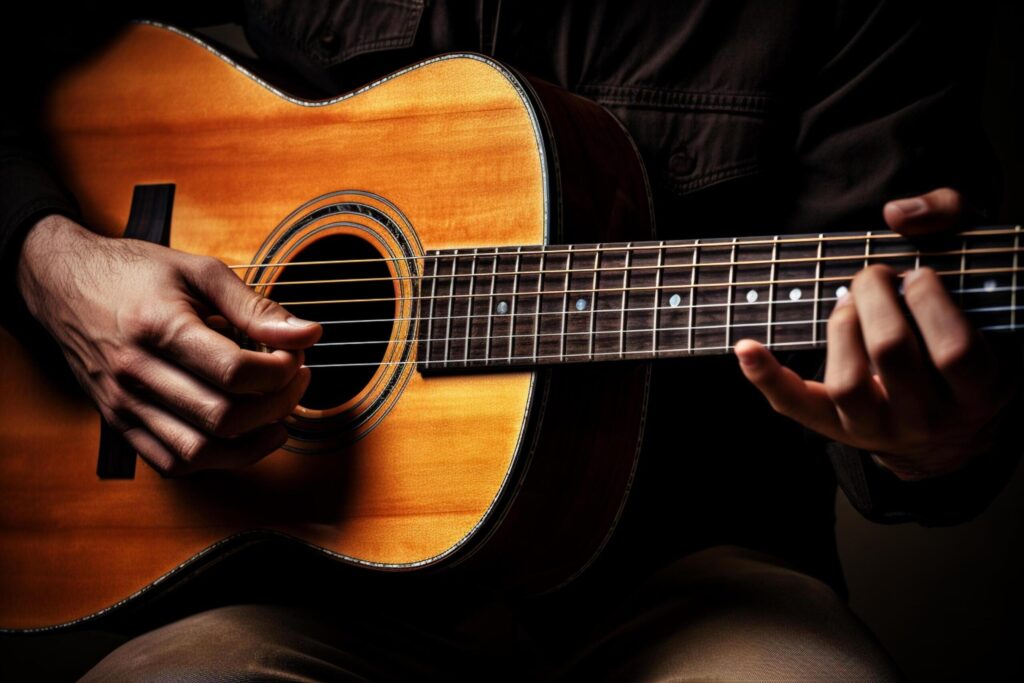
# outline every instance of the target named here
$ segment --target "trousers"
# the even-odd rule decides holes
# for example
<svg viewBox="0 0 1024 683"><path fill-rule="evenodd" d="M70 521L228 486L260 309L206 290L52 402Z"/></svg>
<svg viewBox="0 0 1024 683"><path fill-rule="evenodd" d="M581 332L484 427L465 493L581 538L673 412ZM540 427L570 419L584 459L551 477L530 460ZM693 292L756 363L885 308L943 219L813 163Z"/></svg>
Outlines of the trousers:
<svg viewBox="0 0 1024 683"><path fill-rule="evenodd" d="M82 678L82 682L177 682L475 680L606 680L610 681L809 680L889 681L902 679L894 663L833 588L761 554L734 547L715 547L679 560L615 595L593 595L584 621L576 615L532 609L506 611L489 605L457 604L426 613L415 603L375 610L375 600L360 601L349 610L270 604L244 604L225 606L189 616L132 639L111 652Z"/></svg>

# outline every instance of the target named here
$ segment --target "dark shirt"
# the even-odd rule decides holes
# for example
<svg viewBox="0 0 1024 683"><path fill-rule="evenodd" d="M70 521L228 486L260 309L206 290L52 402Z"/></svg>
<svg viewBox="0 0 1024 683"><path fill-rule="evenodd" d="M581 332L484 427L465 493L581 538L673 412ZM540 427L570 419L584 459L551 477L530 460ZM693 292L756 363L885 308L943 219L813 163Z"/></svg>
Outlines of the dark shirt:
<svg viewBox="0 0 1024 683"><path fill-rule="evenodd" d="M945 186L957 187L982 215L994 206L998 184L978 118L977 70L987 35L983 4L873 0L675 0L671 2L472 2L405 0L345 0L293 3L278 0L156 7L148 16L191 27L234 19L242 24L264 75L302 96L326 98L417 60L446 51L480 51L599 102L624 122L647 166L661 239L884 228L880 209L885 201ZM839 576L833 531L836 470L851 499L869 517L891 521L956 522L977 513L998 489L1009 455L989 458L971 472L915 485L903 484L852 449L833 448L831 464L823 441L771 411L728 357L659 363L656 371L647 437L635 491L605 564L647 566L705 546L730 543L768 551L831 581ZM32 135L32 109L6 111L0 141L0 256L10 271L24 230L45 213L75 214L74 204L47 167L44 142ZM26 94L43 92L46 78L126 17L102 16L75 5L55 12L49 7L6 39L5 76ZM781 358L807 376L820 371L821 354L802 353Z"/></svg>

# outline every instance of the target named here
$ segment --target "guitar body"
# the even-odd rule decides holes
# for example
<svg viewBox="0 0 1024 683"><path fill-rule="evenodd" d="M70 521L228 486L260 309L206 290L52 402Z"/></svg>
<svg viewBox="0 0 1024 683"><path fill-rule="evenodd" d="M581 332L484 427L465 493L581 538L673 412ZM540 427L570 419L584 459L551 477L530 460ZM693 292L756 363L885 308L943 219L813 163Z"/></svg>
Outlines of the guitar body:
<svg viewBox="0 0 1024 683"><path fill-rule="evenodd" d="M330 383L321 382L320 406L300 408L291 420L296 436L287 447L248 469L167 480L140 463L130 479L97 476L101 421L88 399L5 332L0 339L0 629L52 628L102 613L132 596L137 599L232 548L271 535L303 542L346 563L384 572L468 572L478 579L533 591L553 588L573 578L597 555L614 527L629 488L642 431L648 367L631 363L509 372L430 375L417 371L415 322L395 323L384 362L359 386L330 399ZM66 75L53 90L47 122L64 179L79 200L86 225L113 237L124 232L136 185L174 184L170 247L242 265L296 253L326 234L361 241L381 253L393 277L395 318L412 320L418 257L433 250L650 238L651 220L642 167L627 136L603 109L542 83L532 83L484 57L454 54L417 65L335 101L313 103L287 98L189 36L152 24L132 26L99 55ZM238 270L239 274L283 302L266 269Z"/></svg>

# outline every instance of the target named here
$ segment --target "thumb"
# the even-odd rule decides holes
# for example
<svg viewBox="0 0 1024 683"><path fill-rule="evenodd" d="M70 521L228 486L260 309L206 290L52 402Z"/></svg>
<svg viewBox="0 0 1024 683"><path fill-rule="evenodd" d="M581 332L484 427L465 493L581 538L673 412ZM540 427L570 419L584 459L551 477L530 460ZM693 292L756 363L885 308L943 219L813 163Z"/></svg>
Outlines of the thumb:
<svg viewBox="0 0 1024 683"><path fill-rule="evenodd" d="M301 319L292 315L280 305L256 293L225 265L216 259L200 258L194 267L185 270L189 284L223 316L228 322L254 341L265 344L276 349L303 349L312 346L321 336L322 328L318 323Z"/></svg>
<svg viewBox="0 0 1024 683"><path fill-rule="evenodd" d="M942 188L922 195L889 202L883 207L883 216L887 224L895 231L907 236L928 235L952 230L960 226L968 216L963 196L957 191L950 188Z"/></svg>

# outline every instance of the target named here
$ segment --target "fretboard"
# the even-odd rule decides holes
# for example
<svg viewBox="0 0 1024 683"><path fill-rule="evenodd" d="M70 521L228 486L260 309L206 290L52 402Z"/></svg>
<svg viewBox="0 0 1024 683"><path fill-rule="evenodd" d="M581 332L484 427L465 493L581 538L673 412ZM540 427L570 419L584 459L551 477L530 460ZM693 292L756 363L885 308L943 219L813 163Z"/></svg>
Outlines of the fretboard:
<svg viewBox="0 0 1024 683"><path fill-rule="evenodd" d="M505 247L431 252L425 259L421 283L419 362L423 370L544 365L558 363L657 358L729 352L738 339L752 338L775 350L819 348L825 344L825 325L835 303L848 289L854 274L871 264L887 264L901 274L923 265L936 269L954 298L979 330L1015 330L1018 326L1018 274L1020 226L972 230L920 248L892 232L845 233L652 242Z"/></svg>

